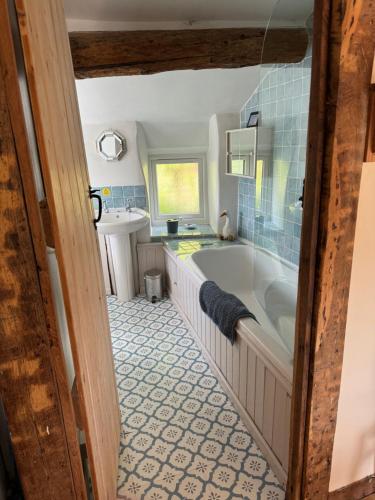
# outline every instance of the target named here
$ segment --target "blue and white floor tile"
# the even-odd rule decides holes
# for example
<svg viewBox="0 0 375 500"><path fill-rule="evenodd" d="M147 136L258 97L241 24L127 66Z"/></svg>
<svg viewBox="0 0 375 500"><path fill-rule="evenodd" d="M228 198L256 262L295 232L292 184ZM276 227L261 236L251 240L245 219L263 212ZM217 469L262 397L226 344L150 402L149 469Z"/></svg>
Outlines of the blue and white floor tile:
<svg viewBox="0 0 375 500"><path fill-rule="evenodd" d="M214 377L178 312L168 299L153 305L142 298L136 298L124 304L111 296L108 300L116 374L121 408L122 424L118 488L118 497L124 499L164 500L193 499L215 500L238 499L282 500L285 493L256 444L242 423L238 414Z"/></svg>

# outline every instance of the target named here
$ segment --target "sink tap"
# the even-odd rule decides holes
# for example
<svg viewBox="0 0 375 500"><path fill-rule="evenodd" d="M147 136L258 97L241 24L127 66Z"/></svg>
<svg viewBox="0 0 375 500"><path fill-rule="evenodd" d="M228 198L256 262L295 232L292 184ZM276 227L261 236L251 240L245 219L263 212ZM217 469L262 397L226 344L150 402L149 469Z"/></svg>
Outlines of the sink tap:
<svg viewBox="0 0 375 500"><path fill-rule="evenodd" d="M129 198L127 201L126 210L127 212L131 212L131 201Z"/></svg>
<svg viewBox="0 0 375 500"><path fill-rule="evenodd" d="M109 213L109 208L108 208L106 200L104 200L103 203L103 209L104 213Z"/></svg>

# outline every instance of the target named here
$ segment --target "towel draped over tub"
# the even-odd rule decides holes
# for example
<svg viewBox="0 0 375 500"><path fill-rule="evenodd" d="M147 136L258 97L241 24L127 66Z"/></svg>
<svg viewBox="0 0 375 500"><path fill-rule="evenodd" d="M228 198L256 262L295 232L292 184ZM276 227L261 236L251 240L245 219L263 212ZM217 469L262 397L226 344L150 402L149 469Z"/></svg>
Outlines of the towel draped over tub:
<svg viewBox="0 0 375 500"><path fill-rule="evenodd" d="M199 294L199 299L200 305L204 313L208 315L211 319L218 327L223 334L228 338L233 346L235 339L235 328L239 319L249 317L257 321L255 315L249 311L245 305L234 295L224 291L213 281L205 281L201 286Z"/></svg>

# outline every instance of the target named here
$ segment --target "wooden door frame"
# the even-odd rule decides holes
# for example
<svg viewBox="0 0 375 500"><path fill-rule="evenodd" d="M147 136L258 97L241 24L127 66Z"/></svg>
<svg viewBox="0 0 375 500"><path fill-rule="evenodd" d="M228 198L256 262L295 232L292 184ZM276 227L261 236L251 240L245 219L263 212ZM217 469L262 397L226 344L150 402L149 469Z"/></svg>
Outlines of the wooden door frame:
<svg viewBox="0 0 375 500"><path fill-rule="evenodd" d="M373 60L366 44L373 48L373 41L369 40L370 17L360 13L366 0L346 3L347 13L342 19L343 2L337 0L316 0L314 22L314 42L305 199L300 266L295 357L288 495L290 499L311 498L327 498L340 381L353 245L360 176L366 141L366 122L371 69L356 72L356 80L347 65L348 56L360 58L358 51L353 54L353 44L362 43L364 48L361 61ZM36 352L38 361L46 368L44 375L49 381L50 396L56 402L50 409L57 423L55 431L62 432L68 443L66 416L73 414L70 396L63 387L64 373L58 341L54 319L45 248L45 239L26 153L27 147L22 137L24 133L18 88L14 83L15 62L9 54L9 32L0 30L1 39L0 62L0 78L6 77L4 86L12 128L7 127L15 146L13 157L14 177L9 185L13 190L13 201L17 200L14 234L22 239L24 255L29 256L22 269L13 266L12 274L20 285L28 277L28 294L32 285L36 285L34 299L39 301L41 314L37 315L41 342ZM32 479L39 470L30 466L33 458L19 442L14 449L18 462L25 464L21 471L23 486L30 493L29 498L37 498L32 488ZM20 398L15 399L16 387L12 378L12 383L1 385L5 405L21 405ZM14 441L20 436L15 410L8 417ZM74 489L72 477L74 469L65 461L66 468L54 469L55 475L71 469L69 487ZM27 335L35 334L35 326L25 321L23 325ZM60 398L63 392L67 398L67 407L62 410ZM339 313L331 308L332 294L336 294L335 298ZM351 97L347 98L348 85L353 86ZM2 364L12 360L3 353ZM349 133L353 127L358 131L356 137ZM327 390L332 404L327 408ZM66 444L61 451L67 460ZM5 262L3 253L0 259L2 267ZM0 8L4 10L5 2L0 2ZM20 341L31 342L25 336ZM43 498L50 498L46 490ZM341 276L333 282L332 276ZM55 466L52 457L49 466ZM47 464L40 463L42 471ZM374 5L369 0L366 7ZM25 314L19 309L20 318ZM46 303L46 290L49 298Z"/></svg>
<svg viewBox="0 0 375 500"><path fill-rule="evenodd" d="M287 499L324 499L329 497L329 483L339 395L356 218L362 165L365 157L367 118L369 108L371 73L374 50L373 24L375 20L375 7L372 1L315 0L313 54L304 209L302 231L297 310L288 484ZM375 490L373 484L370 492Z"/></svg>

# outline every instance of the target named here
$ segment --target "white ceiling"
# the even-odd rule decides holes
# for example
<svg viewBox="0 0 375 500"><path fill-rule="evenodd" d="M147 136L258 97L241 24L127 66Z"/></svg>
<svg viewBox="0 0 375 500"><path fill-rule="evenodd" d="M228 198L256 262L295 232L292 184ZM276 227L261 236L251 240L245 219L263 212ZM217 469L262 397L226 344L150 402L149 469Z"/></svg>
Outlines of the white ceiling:
<svg viewBox="0 0 375 500"><path fill-rule="evenodd" d="M129 30L134 25L133 29L147 29L151 26L161 29L166 28L188 27L198 28L206 26L214 27L264 25L266 24L275 6L273 22L279 25L289 25L302 24L312 10L313 0L153 0L65 0L65 9L68 20L68 26L70 30L83 29L99 29L102 24L102 29L119 29L122 23L128 24Z"/></svg>
<svg viewBox="0 0 375 500"><path fill-rule="evenodd" d="M253 92L259 80L259 66L249 68L176 71L144 76L127 76L79 80L76 82L82 122L90 124L108 123L122 121L137 121L143 124L150 148L167 147L170 143L177 146L183 145L200 146L206 143L209 118L216 113L238 113L245 102Z"/></svg>
<svg viewBox="0 0 375 500"><path fill-rule="evenodd" d="M120 115L125 120L178 122L207 121L214 112L221 113L239 111L242 106L254 89L259 77L259 67L248 67L250 68L171 71L152 75L143 75L97 78L80 80L76 81L83 122L99 123Z"/></svg>
<svg viewBox="0 0 375 500"><path fill-rule="evenodd" d="M143 125L150 148L185 145L200 146L207 143L208 119L215 113L238 113L244 103L253 92L259 80L259 66L249 68L170 72L147 76L114 77L76 81L83 123L94 124L124 121L140 121ZM156 29L177 29L213 27L265 26L272 11L272 26L302 25L312 10L313 0L65 0L66 14L69 30Z"/></svg>

